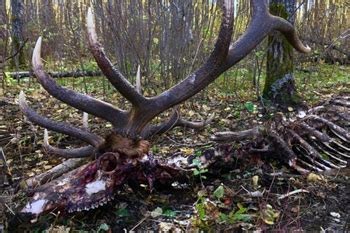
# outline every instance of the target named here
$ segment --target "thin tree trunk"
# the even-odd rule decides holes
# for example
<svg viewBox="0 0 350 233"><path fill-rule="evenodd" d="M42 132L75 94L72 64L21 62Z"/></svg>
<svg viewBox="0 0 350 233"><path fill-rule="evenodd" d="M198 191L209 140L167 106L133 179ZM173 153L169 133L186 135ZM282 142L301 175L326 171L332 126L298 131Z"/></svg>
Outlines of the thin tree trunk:
<svg viewBox="0 0 350 233"><path fill-rule="evenodd" d="M0 81L2 85L2 93L4 90L4 75L5 63L5 59L7 56L7 46L8 40L7 21L6 2L6 0L0 0Z"/></svg>
<svg viewBox="0 0 350 233"><path fill-rule="evenodd" d="M11 21L12 31L11 29L12 45L12 54L16 53L24 42L23 31L23 5L22 0L12 0L10 1L11 5L11 15L12 13ZM24 50L22 49L14 58L11 63L11 66L16 68L16 70L23 69L25 66L26 59Z"/></svg>

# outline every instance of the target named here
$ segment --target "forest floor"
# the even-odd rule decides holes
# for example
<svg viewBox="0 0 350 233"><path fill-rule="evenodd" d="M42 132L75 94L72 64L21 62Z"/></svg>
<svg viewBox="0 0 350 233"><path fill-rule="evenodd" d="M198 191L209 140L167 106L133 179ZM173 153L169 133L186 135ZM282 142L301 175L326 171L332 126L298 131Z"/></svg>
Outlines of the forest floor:
<svg viewBox="0 0 350 233"><path fill-rule="evenodd" d="M60 121L68 121L77 125L81 125L82 114L50 97L34 80L23 80L19 83L7 80L7 84L0 91L4 93L0 101L0 144L7 158L7 163L12 173L13 185L7 185L5 174L0 171L0 227L5 226L11 232L22 232L27 231L40 232L45 229L49 232L69 232L74 230L104 232L120 232L125 230L146 231L170 231L194 231L201 229L211 231L221 230L228 231L256 230L269 231L350 231L350 168L326 174L301 175L273 159L254 157L237 160L236 166L229 170L214 174L207 171L194 174L189 183L181 188L174 188L170 190L155 190L150 194L146 188L142 191L134 193L128 186L111 202L100 208L86 212L70 214L53 212L42 216L30 223L13 220L13 214L23 206L27 199L24 191L18 191L21 181L51 168L63 160L45 154L41 147L43 140L43 130L25 121L16 103L19 91L25 90L32 107L44 115ZM208 139L215 132L226 130L243 130L262 123L266 120L260 102L253 99L255 92L251 80L239 81L227 88L224 77L210 87L205 94L182 105L181 109L184 119L202 120L215 112L215 120L211 125L198 132L182 129L175 129L162 136L151 139L153 153L159 156L166 157L180 153L186 157L216 145ZM297 73L299 91L306 105L310 107L336 94L350 91L350 67L318 65L309 73ZM82 80L65 79L60 82L79 91L84 90L90 94L103 99L112 99L113 103L126 106L120 97L112 91L108 93L100 93L97 83L102 83L96 78L86 83ZM66 136L50 132L50 143L61 147L81 145L79 141ZM92 117L89 121L91 130L102 135L112 126ZM275 111L268 112L272 117Z"/></svg>

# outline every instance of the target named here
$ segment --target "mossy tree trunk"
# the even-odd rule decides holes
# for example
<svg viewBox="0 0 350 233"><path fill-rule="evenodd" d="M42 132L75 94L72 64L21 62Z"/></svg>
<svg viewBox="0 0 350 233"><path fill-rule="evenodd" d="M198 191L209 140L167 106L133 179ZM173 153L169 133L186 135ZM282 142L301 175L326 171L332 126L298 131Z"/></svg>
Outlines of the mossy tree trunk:
<svg viewBox="0 0 350 233"><path fill-rule="evenodd" d="M296 92L294 76L293 72L294 68L293 57L293 48L282 35L280 32L274 31L268 38L269 45L267 57L267 68L265 85L263 93L264 98L271 101L275 104L281 106L290 106L297 105L300 101L300 99ZM275 15L288 19L292 23L294 23L295 0L270 0L270 12Z"/></svg>
<svg viewBox="0 0 350 233"><path fill-rule="evenodd" d="M11 68L22 69L26 66L26 60L25 53L23 49L19 50L24 42L23 31L23 5L22 0L12 0L10 1L11 5L11 32L12 50L12 54L15 54L18 50L19 52L12 60L10 64Z"/></svg>

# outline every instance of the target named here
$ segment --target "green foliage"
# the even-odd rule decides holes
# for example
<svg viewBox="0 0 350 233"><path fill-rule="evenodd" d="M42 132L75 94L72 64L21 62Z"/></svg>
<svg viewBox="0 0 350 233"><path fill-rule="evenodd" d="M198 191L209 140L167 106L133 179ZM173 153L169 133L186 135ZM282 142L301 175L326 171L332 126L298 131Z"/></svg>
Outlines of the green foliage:
<svg viewBox="0 0 350 233"><path fill-rule="evenodd" d="M99 68L96 62L94 61L90 61L92 62L86 63L84 65L84 70L89 71L94 71L99 70Z"/></svg>
<svg viewBox="0 0 350 233"><path fill-rule="evenodd" d="M159 148L155 145L153 145L151 149L152 153L156 154L157 153L159 152Z"/></svg>
<svg viewBox="0 0 350 233"><path fill-rule="evenodd" d="M261 218L265 223L269 225L273 225L278 218L279 218L280 214L280 212L274 209L273 208L271 205L267 204L266 207L261 210Z"/></svg>
<svg viewBox="0 0 350 233"><path fill-rule="evenodd" d="M257 106L251 102L250 103L249 101L244 104L244 105L247 110L252 113L253 112L255 111Z"/></svg>
<svg viewBox="0 0 350 233"><path fill-rule="evenodd" d="M163 211L163 216L167 217L168 218L175 218L176 216L176 212L170 209L166 209L164 210Z"/></svg>
<svg viewBox="0 0 350 233"><path fill-rule="evenodd" d="M198 176L202 179L206 179L206 177L202 175L208 172L208 169L201 168L202 164L202 163L199 159L195 159L192 161L192 165L197 166L195 167L198 167L193 170L193 174L196 176Z"/></svg>
<svg viewBox="0 0 350 233"><path fill-rule="evenodd" d="M17 80L13 78L9 75L9 72L4 72L4 78L7 84L11 86L13 86L17 85Z"/></svg>
<svg viewBox="0 0 350 233"><path fill-rule="evenodd" d="M224 187L225 186L221 185L220 186L219 185L213 193L214 196L219 200L224 197Z"/></svg>
<svg viewBox="0 0 350 233"><path fill-rule="evenodd" d="M251 220L254 215L248 214L247 213L248 209L244 207L240 204L238 203L237 205L239 209L236 211L231 211L229 215L229 220L231 224L239 221L246 222L252 221Z"/></svg>
<svg viewBox="0 0 350 233"><path fill-rule="evenodd" d="M116 214L117 216L122 218L125 217L129 217L130 215L130 214L127 208L119 208L116 212Z"/></svg>
<svg viewBox="0 0 350 233"><path fill-rule="evenodd" d="M204 221L206 217L205 202L206 202L204 197L202 196L200 196L196 204L195 203L195 208L198 214L200 220Z"/></svg>
<svg viewBox="0 0 350 233"><path fill-rule="evenodd" d="M229 224L233 224L239 222L250 222L255 216L255 214L250 214L248 213L248 209L244 207L239 203L237 204L238 210L233 210L228 213L229 214L221 213L220 214L220 221L223 223Z"/></svg>
<svg viewBox="0 0 350 233"><path fill-rule="evenodd" d="M102 224L101 224L97 230L97 233L104 232L108 232L110 229L109 225L105 223L104 223Z"/></svg>
<svg viewBox="0 0 350 233"><path fill-rule="evenodd" d="M165 207L165 208L158 207L156 208L150 213L152 217L156 218L162 216L168 218L175 218L176 216L176 212L173 210L169 208Z"/></svg>

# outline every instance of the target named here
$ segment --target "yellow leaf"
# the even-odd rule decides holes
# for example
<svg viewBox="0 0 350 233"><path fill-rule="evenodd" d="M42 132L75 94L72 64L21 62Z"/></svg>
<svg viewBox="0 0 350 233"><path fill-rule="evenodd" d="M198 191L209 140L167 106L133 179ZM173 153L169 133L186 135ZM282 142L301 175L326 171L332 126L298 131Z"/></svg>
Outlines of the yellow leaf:
<svg viewBox="0 0 350 233"><path fill-rule="evenodd" d="M211 108L206 105L202 105L203 110L206 112L208 112L210 109Z"/></svg>
<svg viewBox="0 0 350 233"><path fill-rule="evenodd" d="M30 172L26 174L28 175L26 176L31 177L32 177L36 174L34 172Z"/></svg>
<svg viewBox="0 0 350 233"><path fill-rule="evenodd" d="M191 148L181 148L180 151L184 153L186 155L192 155L194 152L195 151Z"/></svg>
<svg viewBox="0 0 350 233"><path fill-rule="evenodd" d="M195 113L194 111L190 110L188 113L188 114L191 118Z"/></svg>
<svg viewBox="0 0 350 233"><path fill-rule="evenodd" d="M255 190L258 186L259 176L256 175L252 177L253 188L254 186Z"/></svg>
<svg viewBox="0 0 350 233"><path fill-rule="evenodd" d="M324 180L325 179L321 176L314 173L310 173L307 177L307 181L311 183L314 183L319 182Z"/></svg>
<svg viewBox="0 0 350 233"><path fill-rule="evenodd" d="M52 168L54 166L50 165L45 165L44 168L46 170L48 170Z"/></svg>

